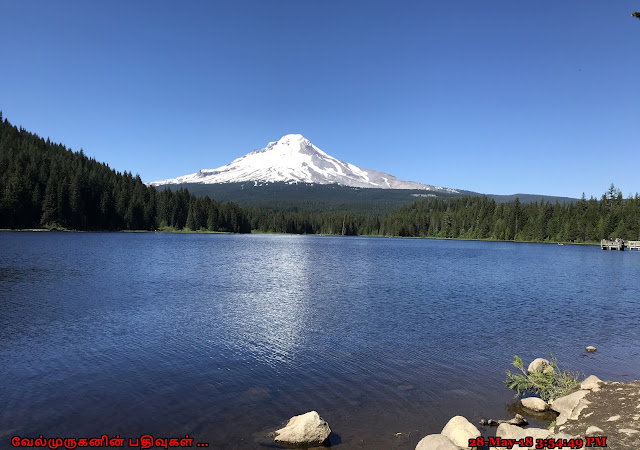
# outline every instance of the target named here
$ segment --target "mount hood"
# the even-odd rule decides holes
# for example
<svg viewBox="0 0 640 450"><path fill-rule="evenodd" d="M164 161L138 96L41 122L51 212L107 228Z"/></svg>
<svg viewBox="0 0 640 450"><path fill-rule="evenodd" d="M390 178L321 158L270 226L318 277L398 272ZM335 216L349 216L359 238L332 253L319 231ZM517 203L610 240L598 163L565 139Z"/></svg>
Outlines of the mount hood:
<svg viewBox="0 0 640 450"><path fill-rule="evenodd" d="M252 182L259 184L276 182L322 184L337 184L350 187L392 189L415 189L453 193L457 193L457 190L401 180L383 172L367 169L336 159L318 148L300 134L287 134L277 141L269 143L265 148L253 151L220 168L200 170L196 173L150 183L155 186L190 183L213 184L221 183Z"/></svg>

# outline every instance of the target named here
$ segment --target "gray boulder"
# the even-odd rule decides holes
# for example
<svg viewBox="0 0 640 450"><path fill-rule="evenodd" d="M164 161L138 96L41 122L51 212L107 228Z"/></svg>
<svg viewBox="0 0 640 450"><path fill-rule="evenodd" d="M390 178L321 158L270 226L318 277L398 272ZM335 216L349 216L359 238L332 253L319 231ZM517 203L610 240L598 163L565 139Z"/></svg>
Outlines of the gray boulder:
<svg viewBox="0 0 640 450"><path fill-rule="evenodd" d="M505 422L499 425L496 431L496 435L505 439L519 439L526 436L525 431L521 428L517 426L509 424Z"/></svg>
<svg viewBox="0 0 640 450"><path fill-rule="evenodd" d="M503 423L517 426L522 427L524 427L528 425L528 421L521 415L516 413L515 417L509 420L499 420L498 422L499 424L503 424Z"/></svg>
<svg viewBox="0 0 640 450"><path fill-rule="evenodd" d="M590 391L586 390L580 390L573 393L553 400L550 405L551 409L559 413L556 423L558 425L562 425L569 419L577 418L580 412L589 404L584 398ZM577 409L577 413L573 411Z"/></svg>
<svg viewBox="0 0 640 450"><path fill-rule="evenodd" d="M531 362L527 369L527 373L532 373L536 372L547 373L553 372L553 369L549 361L543 358L537 358Z"/></svg>
<svg viewBox="0 0 640 450"><path fill-rule="evenodd" d="M546 411L550 406L543 400L539 398L535 397L530 397L521 399L521 402L524 407L530 410L537 411Z"/></svg>
<svg viewBox="0 0 640 450"><path fill-rule="evenodd" d="M331 432L329 425L322 419L316 411L312 411L304 414L292 417L288 422L286 426L274 432L274 441L280 444L295 446L307 446L320 445L327 439Z"/></svg>
<svg viewBox="0 0 640 450"><path fill-rule="evenodd" d="M496 435L504 439L512 439L519 440L529 436L533 438L533 446L529 447L521 447L516 445L512 448L517 449L535 449L536 447L537 439L546 439L552 435L551 431L540 428L529 428L525 429L506 423L502 423L496 431ZM504 446L499 449L504 450Z"/></svg>
<svg viewBox="0 0 640 450"><path fill-rule="evenodd" d="M587 435L585 436L602 435L604 434L603 430L596 426L589 426L586 430L585 434Z"/></svg>
<svg viewBox="0 0 640 450"><path fill-rule="evenodd" d="M599 378L593 375L591 375L585 379L580 385L580 389L586 390L590 390L599 389L600 385L603 382Z"/></svg>
<svg viewBox="0 0 640 450"><path fill-rule="evenodd" d="M452 442L459 447L467 448L469 443L469 439L475 438L481 436L481 434L478 429L465 418L461 416L455 416L446 424L441 433L443 435L447 437Z"/></svg>
<svg viewBox="0 0 640 450"><path fill-rule="evenodd" d="M459 450L459 447L454 444L450 439L445 436L441 434L433 434L425 437L419 441L416 447L416 450Z"/></svg>

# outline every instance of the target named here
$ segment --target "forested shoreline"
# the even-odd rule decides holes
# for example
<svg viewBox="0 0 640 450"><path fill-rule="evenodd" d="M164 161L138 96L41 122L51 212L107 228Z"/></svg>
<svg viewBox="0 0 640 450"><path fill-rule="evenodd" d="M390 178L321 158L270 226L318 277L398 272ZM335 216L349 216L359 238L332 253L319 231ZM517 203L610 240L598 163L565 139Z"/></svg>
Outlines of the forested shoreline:
<svg viewBox="0 0 640 450"><path fill-rule="evenodd" d="M10 124L0 113L0 229L27 229L38 228L95 231L149 230L174 231L183 230L246 233L250 232L343 235L363 235L479 239L545 242L596 242L604 238L640 239L640 199L638 195L624 199L621 192L612 185L601 199L584 198L574 203L552 203L543 200L524 204L519 201L498 202L485 196L473 196L423 199L398 208L389 213L367 212L355 207L345 211L304 211L294 208L284 210L266 206L241 207L232 202L222 203L206 196L198 197L185 190L157 190L129 172L120 173L84 154L82 150L75 152Z"/></svg>
<svg viewBox="0 0 640 450"><path fill-rule="evenodd" d="M574 204L551 203L542 201L522 204L518 200L501 203L483 196L440 199L435 198L416 201L383 216L360 214L331 214L296 212L267 211L256 208L249 209L248 214L252 230L264 232L306 233L416 237L479 239L538 242L596 242L608 237L622 237L626 239L640 239L640 197L636 194L633 198L623 199L621 192L612 185L608 191L600 200L583 198Z"/></svg>
<svg viewBox="0 0 640 450"><path fill-rule="evenodd" d="M417 202L397 210L382 220L380 230L381 235L422 236L452 238L507 240L540 242L549 241L574 242L594 242L611 237L622 237L626 239L640 239L640 198L637 193L633 198L624 199L620 191L612 185L599 201L594 198L587 199L583 196L578 202L571 204L552 203L543 201L521 204L517 198L514 202L499 203L485 197L465 197L440 201L436 199Z"/></svg>
<svg viewBox="0 0 640 450"><path fill-rule="evenodd" d="M145 185L138 175L134 176L129 172L117 172L108 166L84 155L83 151L73 152L61 144L55 144L23 129L12 125L0 114L0 228L9 229L47 228L96 231L137 230L173 230L205 228L210 231L247 233L251 231L245 212L234 203L221 203L208 198L198 198L183 189L158 191L153 187Z"/></svg>

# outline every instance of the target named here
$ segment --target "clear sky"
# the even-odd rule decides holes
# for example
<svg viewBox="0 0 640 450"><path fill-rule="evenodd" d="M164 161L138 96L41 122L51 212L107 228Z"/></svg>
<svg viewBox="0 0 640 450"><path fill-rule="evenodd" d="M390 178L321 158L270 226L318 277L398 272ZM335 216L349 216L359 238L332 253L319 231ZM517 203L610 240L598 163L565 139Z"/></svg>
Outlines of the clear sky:
<svg viewBox="0 0 640 450"><path fill-rule="evenodd" d="M626 195L640 191L640 94L640 21L629 15L640 8L639 0L440 1L308 0L282 1L34 1L1 0L0 5L0 109L9 121L109 164L112 168L139 173L147 183L221 166L288 133L300 133L333 157L367 168L385 171L401 179L494 194L527 193L600 197L612 181Z"/></svg>

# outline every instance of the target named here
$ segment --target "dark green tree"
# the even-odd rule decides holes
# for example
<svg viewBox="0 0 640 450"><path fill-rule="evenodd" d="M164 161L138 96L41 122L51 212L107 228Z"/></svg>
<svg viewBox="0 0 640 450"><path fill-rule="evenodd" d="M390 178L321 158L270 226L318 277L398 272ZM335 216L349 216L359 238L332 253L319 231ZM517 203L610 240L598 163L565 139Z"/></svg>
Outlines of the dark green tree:
<svg viewBox="0 0 640 450"><path fill-rule="evenodd" d="M155 188L144 185L139 175L134 176L129 172L117 172L85 155L84 151L73 152L60 144L53 143L12 125L0 115L0 228L26 228L44 226L51 226L82 230L113 230L130 229L147 230L154 229L161 225L181 228L185 226L189 205L193 204L195 230L207 226L207 211L213 200L196 198L184 189L173 192L168 189L159 194ZM236 222L249 223L245 211L235 206ZM244 232L251 231L244 227L234 227Z"/></svg>

